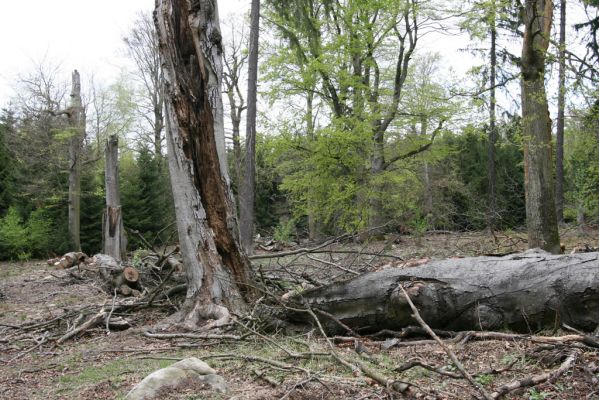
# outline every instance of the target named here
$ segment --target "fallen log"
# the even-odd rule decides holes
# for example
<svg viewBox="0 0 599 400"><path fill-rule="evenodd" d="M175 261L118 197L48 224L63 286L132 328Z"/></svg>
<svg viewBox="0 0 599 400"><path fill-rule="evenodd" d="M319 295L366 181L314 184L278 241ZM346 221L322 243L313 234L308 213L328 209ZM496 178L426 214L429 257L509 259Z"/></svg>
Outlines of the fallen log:
<svg viewBox="0 0 599 400"><path fill-rule="evenodd" d="M48 265L54 265L58 269L67 269L78 265L83 262L88 262L88 257L85 253L79 252L70 252L63 255L62 257L48 260Z"/></svg>
<svg viewBox="0 0 599 400"><path fill-rule="evenodd" d="M546 328L556 328L565 323L586 331L592 331L599 323L599 253L583 253L567 255L552 255L540 250L530 250L523 253L497 257L479 257L442 260L411 268L391 268L362 275L347 281L307 290L288 299L285 319L300 323L312 323L310 314L299 310L306 307L321 311L319 318L328 333L344 333L344 325L361 333L374 332L384 329L396 330L415 324L411 309L399 286L403 287L418 309L422 317L432 328L452 330L489 330L508 329L519 332L531 333Z"/></svg>
<svg viewBox="0 0 599 400"><path fill-rule="evenodd" d="M125 266L112 257L104 254L96 254L92 259L89 267L97 268L99 275L107 285L108 292L112 292L115 288L120 294L126 296L139 294L142 288L140 280L140 275L138 270L131 266Z"/></svg>

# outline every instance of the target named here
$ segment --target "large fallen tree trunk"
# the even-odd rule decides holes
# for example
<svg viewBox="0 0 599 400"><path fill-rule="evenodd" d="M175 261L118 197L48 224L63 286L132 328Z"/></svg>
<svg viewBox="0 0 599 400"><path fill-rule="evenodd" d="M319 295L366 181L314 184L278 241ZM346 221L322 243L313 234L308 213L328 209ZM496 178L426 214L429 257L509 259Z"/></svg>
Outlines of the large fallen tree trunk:
<svg viewBox="0 0 599 400"><path fill-rule="evenodd" d="M531 250L524 253L500 257L480 257L443 260L412 268L391 268L366 274L347 281L309 290L290 298L289 304L297 308L308 306L315 310L320 310L319 319L330 333L347 331L343 324L359 332L370 332L385 329L398 329L415 324L410 307L398 285L402 285L418 308L424 320L433 328L456 330L476 330L509 329L522 332L533 332L545 328L552 328L564 323L589 331L595 329L599 321L599 253L585 253L557 256L538 250ZM307 312L289 311L286 319L298 322L310 322L311 316Z"/></svg>

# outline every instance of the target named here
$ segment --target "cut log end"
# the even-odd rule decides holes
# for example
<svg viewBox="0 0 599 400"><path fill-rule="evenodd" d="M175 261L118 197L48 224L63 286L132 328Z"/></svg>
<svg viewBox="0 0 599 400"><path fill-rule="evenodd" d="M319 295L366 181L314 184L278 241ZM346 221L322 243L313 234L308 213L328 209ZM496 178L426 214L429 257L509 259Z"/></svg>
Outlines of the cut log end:
<svg viewBox="0 0 599 400"><path fill-rule="evenodd" d="M122 273L125 279L128 283L134 283L138 282L139 278L139 272L133 267L127 266L129 267L125 267Z"/></svg>

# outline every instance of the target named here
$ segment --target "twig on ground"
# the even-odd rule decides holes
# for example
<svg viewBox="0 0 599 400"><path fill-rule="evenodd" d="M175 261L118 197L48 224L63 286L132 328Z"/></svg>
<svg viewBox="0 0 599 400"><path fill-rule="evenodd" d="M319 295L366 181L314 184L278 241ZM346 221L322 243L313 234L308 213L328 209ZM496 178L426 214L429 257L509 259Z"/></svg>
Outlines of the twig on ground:
<svg viewBox="0 0 599 400"><path fill-rule="evenodd" d="M319 262L324 264L329 265L348 273L355 275L360 275L360 273L344 267L336 263L327 261L328 260L324 260L314 257L309 256L311 255L306 255L307 258L311 260Z"/></svg>
<svg viewBox="0 0 599 400"><path fill-rule="evenodd" d="M109 335L110 332L109 323L115 308L115 303L117 294L117 290L115 287L114 291L114 295L113 297L111 309L107 317L106 318L106 330Z"/></svg>
<svg viewBox="0 0 599 400"><path fill-rule="evenodd" d="M305 311L309 313L315 321L329 348L332 356L343 365L350 369L354 374L358 373L362 373L383 386L387 388L392 388L399 392L406 392L412 384L396 380L389 379L368 367L360 361L356 360L355 365L342 358L338 353L330 340L326 334L316 314L308 307Z"/></svg>
<svg viewBox="0 0 599 400"><path fill-rule="evenodd" d="M434 332L430 327L422 318L419 312L401 283L400 282L399 287L413 312L413 316L418 322L427 332L442 348L450 358L456 367L468 382L487 400L491 400L492 398L482 386L474 380L470 374L469 374L453 352Z"/></svg>
<svg viewBox="0 0 599 400"><path fill-rule="evenodd" d="M268 384L273 388L279 386L279 382L273 378L267 375L266 374L265 372L258 369L253 369L252 371L256 376L256 378L262 380Z"/></svg>
<svg viewBox="0 0 599 400"><path fill-rule="evenodd" d="M569 370L575 362L580 354L580 350L575 349L558 368L552 371L543 373L522 379L500 386L496 391L491 394L491 399L497 399L517 389L522 388L535 386L541 383L548 381L552 382Z"/></svg>
<svg viewBox="0 0 599 400"><path fill-rule="evenodd" d="M203 333L199 334L189 333L153 333L148 331L144 331L143 335L150 338L161 339L187 338L196 339L217 339L238 340L236 341L242 340L247 337L252 335L251 333L243 335L219 334L213 334Z"/></svg>
<svg viewBox="0 0 599 400"><path fill-rule="evenodd" d="M419 359L412 359L406 363L394 369L395 372L403 372L415 367L421 367L423 368L441 375L456 379L461 379L465 377L461 374L460 374L445 370L441 367L437 367L427 364L423 361Z"/></svg>
<svg viewBox="0 0 599 400"><path fill-rule="evenodd" d="M73 337L95 326L101 322L105 318L107 313L105 307L106 303L105 302L100 311L88 320L78 327L75 328L65 334L57 340L57 344L60 344Z"/></svg>
<svg viewBox="0 0 599 400"><path fill-rule="evenodd" d="M39 339L41 340L36 340L37 344L22 352L21 352L12 358L4 362L8 364L27 354L40 347L48 341L48 334L47 332Z"/></svg>

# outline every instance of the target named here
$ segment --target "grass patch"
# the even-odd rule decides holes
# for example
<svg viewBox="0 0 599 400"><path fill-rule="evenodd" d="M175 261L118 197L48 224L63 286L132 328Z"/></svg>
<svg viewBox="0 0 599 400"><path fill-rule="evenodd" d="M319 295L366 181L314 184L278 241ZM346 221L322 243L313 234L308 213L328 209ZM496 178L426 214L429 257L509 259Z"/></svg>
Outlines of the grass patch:
<svg viewBox="0 0 599 400"><path fill-rule="evenodd" d="M110 381L117 389L127 379L127 375L133 375L137 376L141 379L153 371L166 367L177 361L169 360L135 359L114 359L103 364L87 365L81 370L75 373L68 374L58 377L56 381L57 385L56 394L64 395L69 394L73 394L88 387L106 381ZM84 362L79 354L64 363L70 369L74 369L78 365Z"/></svg>

